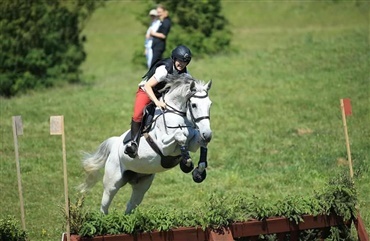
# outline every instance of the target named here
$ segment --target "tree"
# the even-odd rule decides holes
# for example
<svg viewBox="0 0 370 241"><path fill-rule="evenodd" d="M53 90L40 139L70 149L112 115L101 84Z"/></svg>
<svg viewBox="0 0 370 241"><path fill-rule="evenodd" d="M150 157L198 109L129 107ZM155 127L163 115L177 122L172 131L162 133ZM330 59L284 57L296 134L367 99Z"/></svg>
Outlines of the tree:
<svg viewBox="0 0 370 241"><path fill-rule="evenodd" d="M165 56L169 56L171 50L181 43L189 47L196 56L210 55L229 50L232 35L230 30L227 29L228 21L221 14L222 7L220 0L180 0L182 1L165 0L157 1L148 1L148 6L146 9L146 13L141 15L146 17L148 11L159 3L164 4L169 11L172 22L172 26L167 43ZM136 52L134 59L136 63L139 55L142 60L142 49ZM142 23L147 27L147 18L140 17Z"/></svg>
<svg viewBox="0 0 370 241"><path fill-rule="evenodd" d="M178 1L164 0L163 4L168 5L169 11L173 17L174 25L174 30L171 34L169 47L172 48L181 43L188 45L195 52L200 55L209 54L214 54L220 51L225 50L229 47L231 38L231 31L226 29L227 21L221 14L221 5L220 0L205 0L201 1L193 0Z"/></svg>
<svg viewBox="0 0 370 241"><path fill-rule="evenodd" d="M0 95L8 97L27 90L42 87L49 87L54 85L58 82L79 82L79 66L84 61L86 56L83 46L83 37L80 36L84 22L97 7L101 5L102 1L85 1L81 0L71 1L57 0L53 1L33 0L24 1L20 0L3 0L0 7L0 45L2 50L0 53Z"/></svg>

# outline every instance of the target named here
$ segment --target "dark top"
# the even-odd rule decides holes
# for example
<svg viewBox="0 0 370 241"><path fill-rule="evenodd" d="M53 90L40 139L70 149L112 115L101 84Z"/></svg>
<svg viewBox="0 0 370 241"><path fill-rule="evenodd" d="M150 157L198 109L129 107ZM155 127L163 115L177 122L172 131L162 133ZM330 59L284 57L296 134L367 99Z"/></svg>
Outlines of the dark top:
<svg viewBox="0 0 370 241"><path fill-rule="evenodd" d="M170 33L171 25L171 19L168 17L166 17L161 23L161 24L156 32L164 34L166 37L165 39L159 38L153 36L153 39L152 48L161 49L165 50L166 41L169 31Z"/></svg>
<svg viewBox="0 0 370 241"><path fill-rule="evenodd" d="M145 78L148 80L154 75L155 71L159 66L164 65L169 75L170 74L179 74L188 73L186 67L181 71L177 71L177 70L174 66L173 60L171 58L167 58L162 60L161 60L154 64L150 69L143 77L144 78ZM153 87L153 91L157 98L159 98L162 94L160 93L160 89L161 90L165 87L166 83L165 81L162 81L157 84L157 85Z"/></svg>

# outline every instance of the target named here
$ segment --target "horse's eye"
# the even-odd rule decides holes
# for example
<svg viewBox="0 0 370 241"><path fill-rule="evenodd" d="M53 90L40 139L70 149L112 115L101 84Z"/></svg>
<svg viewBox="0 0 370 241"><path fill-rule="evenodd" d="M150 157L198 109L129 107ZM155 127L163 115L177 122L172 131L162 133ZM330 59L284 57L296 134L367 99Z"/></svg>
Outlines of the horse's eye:
<svg viewBox="0 0 370 241"><path fill-rule="evenodd" d="M197 106L197 105L193 103L194 104L191 104L192 109L193 108L196 108Z"/></svg>

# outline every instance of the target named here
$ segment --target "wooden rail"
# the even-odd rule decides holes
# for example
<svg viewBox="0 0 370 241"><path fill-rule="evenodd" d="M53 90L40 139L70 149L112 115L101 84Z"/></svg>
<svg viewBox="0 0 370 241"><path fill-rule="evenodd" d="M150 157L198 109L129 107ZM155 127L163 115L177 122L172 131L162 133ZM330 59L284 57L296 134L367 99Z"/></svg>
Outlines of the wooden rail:
<svg viewBox="0 0 370 241"><path fill-rule="evenodd" d="M322 230L320 239L324 240L327 229L331 227L354 224L357 231L359 241L369 241L369 237L366 231L362 220L360 216L349 222L344 223L341 217L334 215L322 215L316 216L306 215L302 217L304 221L297 224L295 222L283 217L269 218L263 221L255 220L244 222L237 222L230 225L228 227L217 230L208 229L204 230L199 227L186 227L173 229L168 231L156 232L150 232L134 234L108 235L93 237L89 238L76 235L71 235L71 241L233 241L237 238L247 237L251 240L257 240L259 235L270 234L276 234L279 241L280 240L286 240L286 235L289 234L290 241L296 241L299 237L299 232L310 229L317 229ZM67 241L66 236L62 240Z"/></svg>

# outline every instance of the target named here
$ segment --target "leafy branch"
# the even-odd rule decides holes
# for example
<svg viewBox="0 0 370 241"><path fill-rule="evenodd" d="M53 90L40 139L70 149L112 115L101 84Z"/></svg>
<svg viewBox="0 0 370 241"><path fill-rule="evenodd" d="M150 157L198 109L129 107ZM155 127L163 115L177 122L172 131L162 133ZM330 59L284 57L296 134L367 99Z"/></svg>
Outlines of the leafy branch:
<svg viewBox="0 0 370 241"><path fill-rule="evenodd" d="M239 221L247 221L253 219L262 220L272 217L285 217L297 223L303 221L302 215L323 215L336 214L344 218L344 220L350 220L356 213L357 195L353 181L346 175L342 174L337 177L333 178L320 193L316 193L311 197L301 197L289 196L276 202L272 202L268 200L264 200L258 196L246 197L239 196L235 197L225 197L215 194L210 195L208 202L196 207L192 208L191 212L161 207L154 207L143 209L139 207L130 215L125 215L115 210L108 215L104 215L99 212L94 212L76 211L83 206L75 205L71 219L75 221L70 223L74 226L70 229L82 236L93 236L98 235L127 233L127 234L156 231L167 231L174 228L181 227L197 227L218 229ZM341 237L348 232L344 226L343 229L336 230L335 228L331 228L330 233L333 237ZM305 237L301 240L318 234L318 230L308 230L304 232ZM272 237L264 235L263 239ZM82 218L77 216L82 214Z"/></svg>

